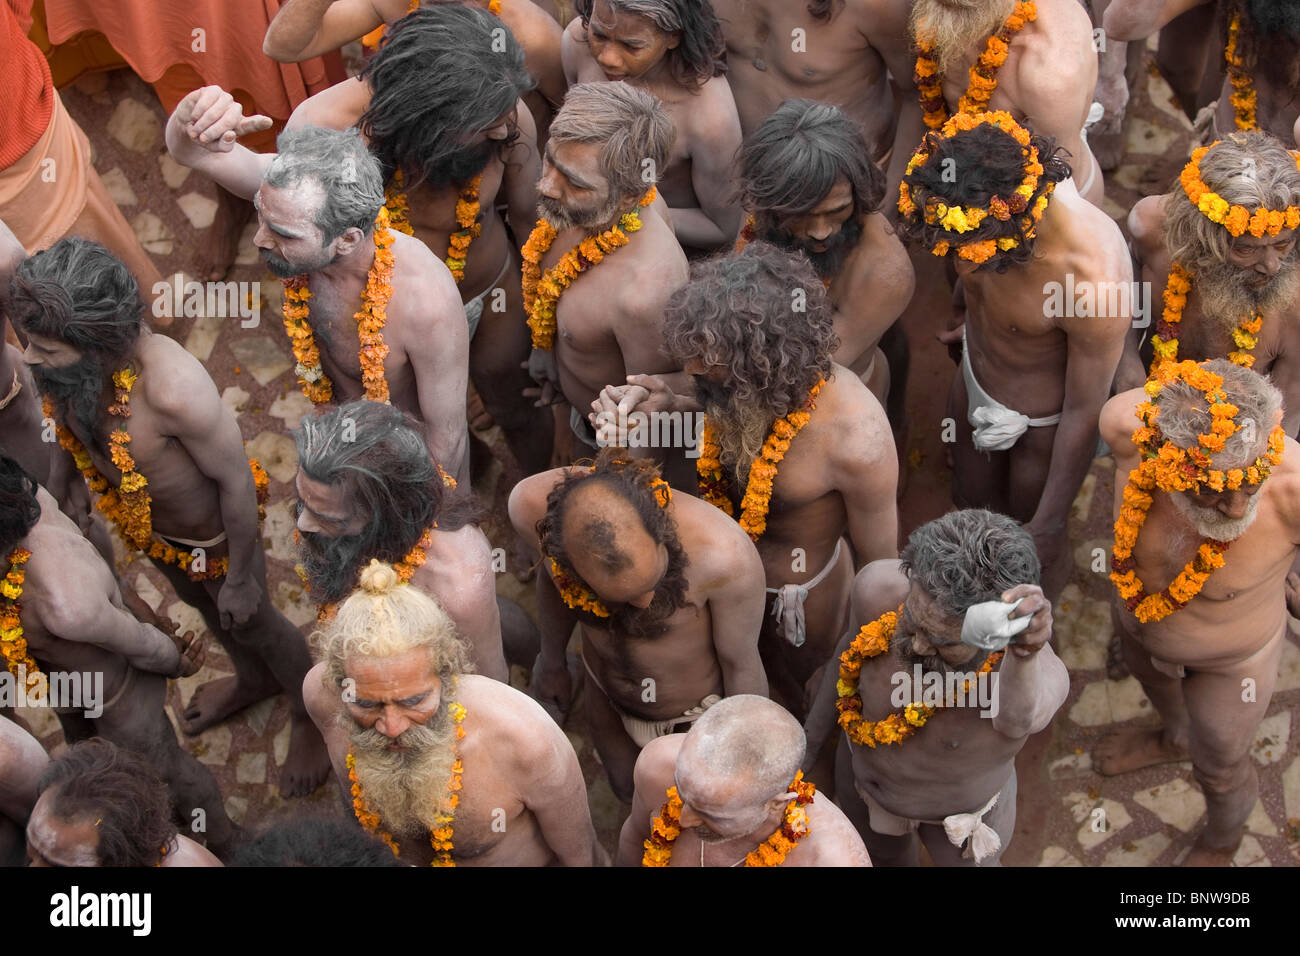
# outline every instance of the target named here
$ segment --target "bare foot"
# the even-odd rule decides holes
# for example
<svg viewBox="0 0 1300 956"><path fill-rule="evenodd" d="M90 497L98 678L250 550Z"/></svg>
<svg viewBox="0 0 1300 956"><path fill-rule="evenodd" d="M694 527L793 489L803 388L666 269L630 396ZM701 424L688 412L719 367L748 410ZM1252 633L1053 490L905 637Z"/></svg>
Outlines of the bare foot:
<svg viewBox="0 0 1300 956"><path fill-rule="evenodd" d="M202 234L194 255L195 273L200 281L218 281L224 278L236 258L240 236L253 211L251 203L217 186L218 207L213 222Z"/></svg>
<svg viewBox="0 0 1300 956"><path fill-rule="evenodd" d="M291 733L287 758L281 773L279 785L282 795L296 797L309 795L324 783L330 772L331 766L325 743L312 721L305 715L291 717Z"/></svg>
<svg viewBox="0 0 1300 956"><path fill-rule="evenodd" d="M1190 853L1180 865L1184 867L1229 867L1240 844L1244 831L1244 826L1235 829L1235 839L1228 846L1217 844L1212 845L1207 842L1205 830L1199 836Z"/></svg>
<svg viewBox="0 0 1300 956"><path fill-rule="evenodd" d="M1112 776L1155 765L1181 761L1188 759L1187 747L1166 741L1164 728L1126 728L1107 735L1096 747L1093 754L1093 765L1101 775Z"/></svg>
<svg viewBox="0 0 1300 956"><path fill-rule="evenodd" d="M1113 171L1120 165L1127 148L1126 138L1123 132L1111 133L1099 133L1094 130L1090 132L1088 143L1102 171L1107 172Z"/></svg>
<svg viewBox="0 0 1300 956"><path fill-rule="evenodd" d="M188 735L198 734L212 726L223 721L233 714L261 700L273 696L276 690L250 687L242 684L236 676L215 679L198 687L186 705L181 716L180 724L182 731Z"/></svg>

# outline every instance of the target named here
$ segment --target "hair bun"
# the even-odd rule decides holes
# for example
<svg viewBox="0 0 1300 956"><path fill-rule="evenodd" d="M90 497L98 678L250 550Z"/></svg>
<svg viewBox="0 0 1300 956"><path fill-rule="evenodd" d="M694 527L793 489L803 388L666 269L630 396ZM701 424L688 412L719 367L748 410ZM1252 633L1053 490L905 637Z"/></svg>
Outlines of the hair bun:
<svg viewBox="0 0 1300 956"><path fill-rule="evenodd" d="M372 595L381 596L388 594L398 585L399 579L395 569L389 564L372 559L367 567L363 569L360 578L360 585L363 590Z"/></svg>

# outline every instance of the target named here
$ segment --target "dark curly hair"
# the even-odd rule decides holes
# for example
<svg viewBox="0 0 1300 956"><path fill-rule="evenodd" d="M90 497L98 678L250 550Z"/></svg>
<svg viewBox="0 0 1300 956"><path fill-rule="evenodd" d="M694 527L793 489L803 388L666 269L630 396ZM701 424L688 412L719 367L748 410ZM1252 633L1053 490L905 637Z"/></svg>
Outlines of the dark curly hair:
<svg viewBox="0 0 1300 956"><path fill-rule="evenodd" d="M885 191L885 177L870 159L870 152L860 128L836 106L805 99L794 99L783 102L746 140L737 159L740 170L740 198L746 209L758 215L790 216L807 213L825 199L841 176L848 181L853 193L855 217L879 211Z"/></svg>
<svg viewBox="0 0 1300 956"><path fill-rule="evenodd" d="M1223 47L1226 48L1228 29L1234 12L1241 12L1237 50L1247 73L1261 77L1273 86L1294 92L1300 85L1300 0L1234 0L1219 4L1219 23Z"/></svg>
<svg viewBox="0 0 1300 956"><path fill-rule="evenodd" d="M966 509L951 512L914 530L902 554L902 568L948 615L964 615L968 608L978 603L997 600L1003 592L1017 585L1040 583L1041 566L1033 540L1020 524L1008 516L981 509Z"/></svg>
<svg viewBox="0 0 1300 956"><path fill-rule="evenodd" d="M96 852L100 867L149 867L159 863L164 848L173 853L177 834L169 791L150 764L140 756L97 736L75 744L48 765L38 784L38 793L51 792L52 814L69 822L94 821L99 840Z"/></svg>
<svg viewBox="0 0 1300 956"><path fill-rule="evenodd" d="M815 382L831 375L833 353L838 345L826 290L804 254L788 252L764 241L753 241L741 252L693 262L689 282L677 290L666 303L664 319L665 351L678 362L700 357L707 366L719 365L728 368L728 385L736 404L755 404L779 418L803 404Z"/></svg>
<svg viewBox="0 0 1300 956"><path fill-rule="evenodd" d="M607 0L613 9L646 18L664 33L680 35L680 44L665 55L675 81L687 89L697 89L713 77L724 75L727 70L725 59L726 45L721 25L709 0ZM575 10L581 20L585 40L595 0L575 0Z"/></svg>
<svg viewBox="0 0 1300 956"><path fill-rule="evenodd" d="M519 138L517 129L505 140L466 146L464 138L491 128L492 123L515 107L517 99L536 85L525 68L524 53L508 27L485 9L446 0L432 4L427 3L396 22L387 32L379 49L361 74L373 95L358 124L388 178L400 170L406 190L427 182L433 186L465 182L481 171L494 154L502 157ZM505 49L497 48L503 36Z"/></svg>
<svg viewBox="0 0 1300 956"><path fill-rule="evenodd" d="M309 817L278 823L239 848L227 864L232 867L398 867L403 865L384 844L368 835L354 823L333 819Z"/></svg>
<svg viewBox="0 0 1300 956"><path fill-rule="evenodd" d="M685 570L689 563L679 540L675 525L666 508L661 508L650 484L661 476L658 465L650 459L619 457L627 453L615 448L601 449L590 470L571 471L548 495L546 512L536 525L542 557L553 559L575 578L564 532L573 490L594 482L610 489L634 508L644 529L656 543L664 545L669 555L668 569L658 586L652 603L647 610L629 605L615 610L609 618L601 618L584 611L577 612L584 621L634 638L655 637L665 632L667 619L687 603ZM630 559L617 545L616 528L603 518L579 513L571 519L578 524L570 529L583 552L592 557L614 574L630 565Z"/></svg>
<svg viewBox="0 0 1300 956"><path fill-rule="evenodd" d="M918 211L913 216L901 215L897 228L902 239L928 251L941 241L948 241L954 248L987 239L1016 238L1020 244L1009 250L999 250L978 268L1004 272L1013 264L1027 263L1033 256L1034 238L1027 236L1035 225L1028 211L1048 189L1071 175L1071 169L1053 139L1031 134L1030 145L1036 149L1044 171L1024 213L1012 215L1006 222L988 214L977 228L957 236L938 224L925 223L923 212L927 202L987 209L993 196L1007 200L1022 183L1028 154L1010 133L986 123L945 139L939 131L927 132L924 143L931 153L927 160L904 178Z"/></svg>
<svg viewBox="0 0 1300 956"><path fill-rule="evenodd" d="M36 497L37 483L15 460L0 452L0 562L4 559L35 526L40 518L40 507Z"/></svg>
<svg viewBox="0 0 1300 956"><path fill-rule="evenodd" d="M22 331L61 341L73 347L112 360L128 354L140 333L145 308L137 282L125 265L104 246L87 238L67 237L21 261L11 281L7 308L11 318Z"/></svg>

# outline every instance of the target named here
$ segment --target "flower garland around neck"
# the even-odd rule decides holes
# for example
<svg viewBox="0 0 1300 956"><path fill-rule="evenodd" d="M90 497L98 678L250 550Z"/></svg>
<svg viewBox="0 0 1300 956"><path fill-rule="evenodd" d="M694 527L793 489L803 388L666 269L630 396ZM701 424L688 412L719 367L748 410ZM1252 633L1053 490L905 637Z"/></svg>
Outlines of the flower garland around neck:
<svg viewBox="0 0 1300 956"><path fill-rule="evenodd" d="M362 307L355 315L359 339L359 358L365 397L373 401L389 403L389 391L384 372L384 362L389 350L383 339L383 330L386 320L386 309L393 292L391 283L394 258L390 248L392 241L387 208L381 208L374 224L373 235L375 254L362 297ZM309 321L309 277L305 274L284 280L283 312L285 325L297 363L296 371L303 393L315 404L329 402L333 395L333 384L323 370L313 331Z"/></svg>
<svg viewBox="0 0 1300 956"><path fill-rule="evenodd" d="M28 685L41 674L38 665L27 652L27 646L21 621L21 598L26 573L22 566L31 558L31 551L17 546L7 556L8 567L5 576L0 582L0 653L3 657L10 673L17 677L21 668L25 667Z"/></svg>
<svg viewBox="0 0 1300 956"><path fill-rule="evenodd" d="M1214 191L1200 178L1200 162L1210 150L1219 145L1219 140L1207 146L1202 146L1193 151L1190 160L1180 174L1180 182L1187 197L1207 219L1224 227L1232 237L1236 238L1248 232L1254 237L1277 236L1283 228L1292 230L1300 226L1300 208L1290 206L1283 210L1270 210L1262 207L1251 211L1239 205L1231 204ZM1300 153L1291 152L1300 169Z"/></svg>
<svg viewBox="0 0 1300 956"><path fill-rule="evenodd" d="M997 85L997 73L1007 58L1011 39L1029 23L1037 19L1037 8L1034 2L1017 2L1013 11L1004 23L989 37L984 50L969 71L969 84L958 105L958 113L976 114L985 110ZM949 117L937 61L933 58L933 44L918 42L914 78L925 123L931 129L941 128Z"/></svg>
<svg viewBox="0 0 1300 956"><path fill-rule="evenodd" d="M1176 362L1179 348L1178 327L1182 320L1187 298L1192 286L1193 274L1175 262L1171 267L1163 297L1164 308L1152 341L1154 352L1151 371L1168 362ZM1253 367L1256 358L1250 353L1258 343L1258 335L1262 328L1262 318L1257 311L1241 320L1231 335L1236 348L1228 356L1232 363L1247 368Z"/></svg>
<svg viewBox="0 0 1300 956"><path fill-rule="evenodd" d="M881 720L869 721L862 716L862 703L859 687L861 668L866 660L880 656L888 651L902 608L895 612L887 612L863 627L850 645L840 657L837 687L838 696L836 707L839 715L837 721L852 743L874 749L878 744L891 745L901 744L923 726L940 707L914 701L906 705L901 713L891 713ZM987 656L977 673L982 676L992 671L1001 660L1004 652L998 651ZM963 696L969 685L968 679L962 690Z"/></svg>
<svg viewBox="0 0 1300 956"><path fill-rule="evenodd" d="M228 557L206 560L203 570L190 569L196 557L192 551L171 545L153 536L151 505L147 479L135 469L136 463L128 448L132 438L125 428L130 415L130 394L139 376L128 366L113 373L114 401L108 408L110 416L122 419L122 424L110 433L109 450L110 459L121 474L120 483L115 488L96 467L85 447L66 424L58 422L52 400L44 395L42 405L45 418L56 422L56 434L60 447L72 455L75 465L85 479L90 490L98 495L97 507L109 520L124 543L131 549L142 551L152 558L182 568L194 581L223 578L228 571ZM264 506L269 494L269 477L258 461L252 458L248 463L253 476L259 511L259 521L265 517Z"/></svg>
<svg viewBox="0 0 1300 956"><path fill-rule="evenodd" d="M430 842L434 852L430 867L455 867L453 855L454 813L459 804L462 785L463 765L458 745L447 786L447 811L436 814L435 825L430 831ZM356 770L355 755L349 750L345 762L347 766L354 814L365 830L389 847L395 857L400 857L400 851L394 838L382 828L380 815L368 808ZM449 714L456 725L456 741L462 741L465 736L463 724L467 712L461 704L453 702L448 705Z"/></svg>
<svg viewBox="0 0 1300 956"><path fill-rule="evenodd" d="M815 785L803 781L803 773L799 770L787 791L797 795L787 802L780 827L766 840L744 858L744 867L776 867L782 865L788 855L810 831L810 824L805 806L814 802ZM643 867L666 867L670 865L674 843L681 833L680 816L684 803L674 786L666 790L667 801L661 807L659 816L653 820L650 837L644 841Z"/></svg>
<svg viewBox="0 0 1300 956"><path fill-rule="evenodd" d="M393 565L400 583L409 583L417 569L423 566L427 560L427 549L433 545L432 533L437 527L436 520L432 526L424 531L419 540L402 559ZM317 616L317 623L324 623L334 619L339 605L335 602L320 605ZM306 585L305 570L299 565L295 568Z"/></svg>
<svg viewBox="0 0 1300 956"><path fill-rule="evenodd" d="M777 419L757 459L751 464L745 493L741 502L740 525L756 543L766 530L768 513L779 463L783 460L793 440L808 423L818 395L827 382L821 378L812 388L803 407ZM700 497L729 515L735 514L729 491L729 484L721 458L721 446L706 416L697 465L697 478Z"/></svg>
<svg viewBox="0 0 1300 956"><path fill-rule="evenodd" d="M963 243L956 237L979 228L988 216L1004 223L1019 215L1026 240L1034 237L1036 225L1041 220L1056 184L1050 183L1030 208L1029 201L1037 190L1044 171L1037 148L1031 145L1031 134L1006 111L975 114L960 113L945 122L939 134L940 138L947 139L985 124L993 126L1011 135L1021 147L1025 159L1023 179L1008 198L992 196L987 207L949 206L934 196L925 198L923 211L917 206L908 177L930 160L935 149L928 138L923 141L909 161L899 189L898 211L912 220L922 217L927 224L939 226L953 238L938 241L931 250L933 255L945 256L955 247L958 257L981 265L1000 251L1009 251L1021 245L1017 237L1004 237Z"/></svg>
<svg viewBox="0 0 1300 956"><path fill-rule="evenodd" d="M1286 436L1280 425L1269 434L1267 451L1249 467L1225 470L1212 469L1211 455L1224 449L1227 439L1242 427L1234 419L1240 409L1227 401L1222 377L1190 361L1170 362L1157 366L1145 388L1149 397L1135 408L1142 425L1131 436L1142 457L1138 467L1130 471L1122 495L1120 514L1114 524L1113 569L1109 577L1126 606L1141 623L1158 622L1183 607L1199 594L1212 571L1225 565L1224 554L1231 543L1207 539L1199 545L1194 556L1166 588L1151 595L1137 575L1133 552L1152 503L1155 489L1171 494L1208 488L1217 492L1239 489L1243 483L1259 485L1282 459ZM1158 425L1158 408L1153 400L1168 385L1176 381L1184 382L1205 395L1211 420L1210 432L1198 435L1197 446L1186 450L1165 439Z"/></svg>
<svg viewBox="0 0 1300 956"><path fill-rule="evenodd" d="M541 261L559 233L547 220L539 220L523 247L522 287L533 349L553 349L557 325L556 310L559 299L572 282L589 267L599 264L606 255L629 243L627 233L638 231L642 226L638 210L653 203L658 193L652 186L632 211L622 215L618 224L602 233L583 239L543 275Z"/></svg>
<svg viewBox="0 0 1300 956"><path fill-rule="evenodd" d="M464 278L468 251L474 239L482 234L482 225L478 220L480 209L479 193L482 177L481 172L459 191L455 214L459 229L451 233L447 252L444 261L458 285ZM407 235L413 235L414 231L409 219L409 202L404 190L402 173L399 169L394 173L392 185L385 192L385 203L391 227Z"/></svg>
<svg viewBox="0 0 1300 956"><path fill-rule="evenodd" d="M547 556L548 565L553 582L563 601L569 608L590 613L599 618L608 618L612 614L602 600L570 570L566 568L554 558ZM648 484L656 502L661 509L666 509L671 502L671 490L668 482L661 478L655 478Z"/></svg>
<svg viewBox="0 0 1300 956"><path fill-rule="evenodd" d="M1257 115L1257 97L1252 77L1247 71L1239 50L1241 18L1241 10L1235 10L1229 25L1225 52L1225 63L1228 78L1233 91L1229 98L1234 109L1236 128L1243 131L1258 130Z"/></svg>

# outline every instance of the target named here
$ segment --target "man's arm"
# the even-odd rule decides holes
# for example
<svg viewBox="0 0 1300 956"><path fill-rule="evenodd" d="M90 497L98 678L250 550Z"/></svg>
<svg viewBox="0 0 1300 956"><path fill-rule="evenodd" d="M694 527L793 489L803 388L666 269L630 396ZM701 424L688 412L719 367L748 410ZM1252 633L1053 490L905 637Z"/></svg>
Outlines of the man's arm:
<svg viewBox="0 0 1300 956"><path fill-rule="evenodd" d="M384 23L385 19L373 0L287 0L269 25L264 38L263 54L281 63L299 62L334 50L369 33Z"/></svg>
<svg viewBox="0 0 1300 956"><path fill-rule="evenodd" d="M257 154L234 142L240 136L269 128L274 122L267 116L244 117L240 106L229 93L216 86L208 86L193 91L181 100L169 118L165 130L165 141L171 156L180 164L200 171L234 194L250 200L260 187L265 172L276 154Z"/></svg>
<svg viewBox="0 0 1300 956"><path fill-rule="evenodd" d="M909 305L915 289L915 273L911 261L897 236L878 214L867 218L863 231L877 235L880 249L850 275L848 287L840 298L844 308L837 304L833 310L834 328L841 342L833 361L849 368L870 348L878 344L883 335Z"/></svg>
<svg viewBox="0 0 1300 956"><path fill-rule="evenodd" d="M36 739L16 723L0 716L0 815L24 826L38 797L37 790L39 780L49 763L49 757Z"/></svg>
<svg viewBox="0 0 1300 956"><path fill-rule="evenodd" d="M502 189L507 206L508 221L521 250L538 220L537 197L537 184L541 177L540 155L538 150L536 124L528 107L520 100L517 104L517 122L520 136L506 158L502 184Z"/></svg>
<svg viewBox="0 0 1300 956"><path fill-rule="evenodd" d="M631 811L621 828L615 866L622 867L640 867L644 852L644 841L650 836L651 822L666 799L666 791L672 784L676 756L681 746L680 740L670 736L652 740L638 756L634 770L634 794Z"/></svg>
<svg viewBox="0 0 1300 956"><path fill-rule="evenodd" d="M175 640L164 632L142 621L109 600L108 596L97 588L88 588L77 594L74 600L60 600L57 605L42 608L40 612L42 626L58 638L74 643L89 644L121 656L137 669L171 677L178 676L185 663Z"/></svg>
<svg viewBox="0 0 1300 956"><path fill-rule="evenodd" d="M254 613L264 598L265 581L254 578L255 559L260 546L255 487L237 422L221 400L214 384L198 361L173 344L170 374L147 376L142 381L150 405L159 415L165 435L178 441L203 475L217 484L222 523L229 551L228 569L217 599L223 627L243 625Z"/></svg>
<svg viewBox="0 0 1300 956"><path fill-rule="evenodd" d="M592 824L583 775L574 749L562 730L535 702L520 694L522 706L534 711L527 723L527 730L518 735L521 744L516 753L518 774L527 782L520 797L537 820L542 837L564 866L589 867L594 864L595 831Z"/></svg>
<svg viewBox="0 0 1300 956"><path fill-rule="evenodd" d="M1107 36L1120 41L1134 41L1144 39L1157 31L1179 15L1212 0L1112 0L1103 16L1103 24Z"/></svg>
<svg viewBox="0 0 1300 956"><path fill-rule="evenodd" d="M996 709L991 718L994 729L1010 738L1019 739L1044 729L1069 695L1069 675L1065 666L1048 645L1052 631L1052 606L1038 585L1019 585L1003 593L1001 600L1007 603L1022 602L1011 615L1012 621L1030 615L1031 623L1007 648L998 669L994 701Z"/></svg>
<svg viewBox="0 0 1300 956"><path fill-rule="evenodd" d="M431 456L459 483L469 486L469 473L466 401L469 344L468 329L463 305L447 267L420 242L407 247L419 246L411 261L419 263L417 276L410 286L412 294L403 297L402 316L410 319L403 337L416 384L417 400L426 440Z"/></svg>
<svg viewBox="0 0 1300 956"><path fill-rule="evenodd" d="M286 130L307 126L316 126L329 129L346 130L355 125L368 108L372 95L369 85L359 77L354 77L331 86L303 100L293 111L285 125Z"/></svg>
<svg viewBox="0 0 1300 956"><path fill-rule="evenodd" d="M758 649L758 643L766 600L764 567L756 549L745 533L731 534L729 528L725 540L716 539L707 559L726 568L725 577L709 592L708 601L710 610L714 648L722 672L725 696L741 694L769 695L768 683Z"/></svg>
<svg viewBox="0 0 1300 956"><path fill-rule="evenodd" d="M855 570L861 570L868 562L897 557L898 523L897 501L898 463L894 441L888 421L879 403L863 384L851 378L861 391L855 397L866 409L854 416L855 421L842 425L843 433L837 435L828 450L832 486L843 497L848 519L848 531L854 551ZM848 379L853 374L837 365L837 371Z"/></svg>
<svg viewBox="0 0 1300 956"><path fill-rule="evenodd" d="M735 160L743 139L737 108L724 76L709 81L709 85L717 88L703 90L698 96L708 98L698 116L693 114L687 135L692 137L689 148L692 188L699 204L697 208L671 207L671 220L675 234L681 244L704 248L717 248L731 245L735 240L741 224L741 208L731 199Z"/></svg>

